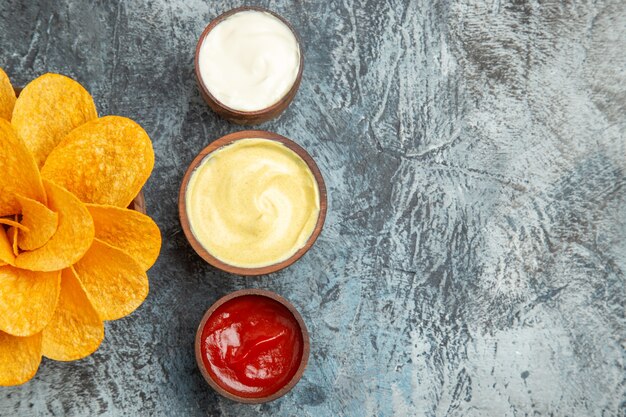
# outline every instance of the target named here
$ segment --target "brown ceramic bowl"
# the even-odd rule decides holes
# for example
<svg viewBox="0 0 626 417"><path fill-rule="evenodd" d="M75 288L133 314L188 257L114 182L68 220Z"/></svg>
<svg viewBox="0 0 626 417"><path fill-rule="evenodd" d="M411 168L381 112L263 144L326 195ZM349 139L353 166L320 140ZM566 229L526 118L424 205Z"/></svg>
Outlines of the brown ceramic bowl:
<svg viewBox="0 0 626 417"><path fill-rule="evenodd" d="M284 395L292 389L301 378L307 365L310 351L310 340L307 328L300 314L292 304L280 295L270 291L258 289L245 289L233 292L221 298L212 305L205 313L198 327L195 339L195 355L198 367L207 383L216 391L223 396L237 402L252 404L262 403L272 401ZM202 332L205 324L216 309L225 303L235 298L249 295L255 295L269 298L279 303L285 307L291 312L298 324L302 333L303 349L299 367L290 381L278 391L266 397L252 398L243 397L230 393L216 383L206 369L202 360L201 343Z"/></svg>
<svg viewBox="0 0 626 417"><path fill-rule="evenodd" d="M277 117L286 109L293 99L300 85L304 66L304 62L301 39L290 23L279 15L273 12L263 8L252 6L245 6L230 10L220 15L211 21L202 33L197 44L195 54L195 69L196 79L202 96L212 110L220 116L232 122L243 125L259 124ZM225 105L215 98L204 84L202 80L199 68L199 54L201 46L208 33L218 24L225 19L234 14L240 12L250 10L264 12L268 13L274 16L284 23L292 32L296 39L300 49L300 57L299 70L293 85L286 95L276 103L269 107L258 111L242 111L233 109Z"/></svg>
<svg viewBox="0 0 626 417"><path fill-rule="evenodd" d="M133 200L128 207L128 209L134 210L139 212L143 214L146 214L146 205L144 195L142 189L139 193Z"/></svg>
<svg viewBox="0 0 626 417"><path fill-rule="evenodd" d="M325 185L322 175L312 157L301 147L291 140L272 132L261 130L247 130L229 134L218 139L203 149L192 162L187 170L183 179L179 194L179 215L182 228L189 242L196 252L207 262L217 268L229 273L247 276L263 275L278 271L291 265L306 253L311 247L319 235L324 224L327 208L327 194ZM262 267L252 268L237 267L223 262L210 254L195 237L191 230L187 213L185 196L191 175L204 159L212 152L239 139L257 138L274 140L283 144L303 159L313 174L318 186L320 199L320 209L318 219L314 229L304 246L289 258L278 263Z"/></svg>

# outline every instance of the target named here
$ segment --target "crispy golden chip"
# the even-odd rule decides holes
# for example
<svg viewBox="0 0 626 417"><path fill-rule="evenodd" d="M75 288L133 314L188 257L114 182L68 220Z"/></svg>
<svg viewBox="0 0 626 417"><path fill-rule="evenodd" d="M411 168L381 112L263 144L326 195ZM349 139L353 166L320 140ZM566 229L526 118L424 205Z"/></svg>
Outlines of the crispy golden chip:
<svg viewBox="0 0 626 417"><path fill-rule="evenodd" d="M8 236L11 242L12 248L13 253L15 257L17 257L19 253L18 244L18 236L17 229L14 227L10 227L8 231Z"/></svg>
<svg viewBox="0 0 626 417"><path fill-rule="evenodd" d="M66 268L78 261L88 251L94 236L94 228L91 216L85 206L72 194L60 187L44 179L44 184L48 199L48 208L58 213L58 226L56 232L48 242L39 249L20 253L15 260L15 265L20 268L36 271L53 271Z"/></svg>
<svg viewBox="0 0 626 417"><path fill-rule="evenodd" d="M18 137L11 124L3 119L0 119L0 217L16 214L20 213L20 206L16 197L16 193L43 203L46 202L45 195L40 174L33 157Z"/></svg>
<svg viewBox="0 0 626 417"><path fill-rule="evenodd" d="M9 78L2 68L0 68L0 118L10 121L16 99L16 95Z"/></svg>
<svg viewBox="0 0 626 417"><path fill-rule="evenodd" d="M0 224L2 224L14 227L23 231L28 232L30 229L26 226L23 225L16 220L13 220L5 218L0 218Z"/></svg>
<svg viewBox="0 0 626 417"><path fill-rule="evenodd" d="M63 269L62 275L61 292L56 310L53 317L42 333L43 337L42 350L43 355L51 359L61 361L68 361L80 359L93 353L100 345L104 337L104 324L89 301L72 268Z"/></svg>
<svg viewBox="0 0 626 417"><path fill-rule="evenodd" d="M120 250L101 241L96 238L88 252L74 266L75 271L91 303L102 320L115 320L130 314L140 305L147 296L149 288L148 279L142 267L131 257Z"/></svg>
<svg viewBox="0 0 626 417"><path fill-rule="evenodd" d="M13 250L11 241L4 228L4 227L0 226L0 262L4 264L14 265L15 261L15 256Z"/></svg>
<svg viewBox="0 0 626 417"><path fill-rule="evenodd" d="M21 224L29 231L20 230L18 233L18 240L19 248L23 250L34 250L39 248L49 241L56 231L58 226L58 214L54 212L42 204L34 200L25 197L17 196L21 206L22 218Z"/></svg>
<svg viewBox="0 0 626 417"><path fill-rule="evenodd" d="M97 118L97 112L92 96L77 82L63 75L47 73L32 81L23 89L15 103L11 121L16 130L18 135L24 142L27 148L32 152L39 167L43 166L46 158L67 133L88 121Z"/></svg>
<svg viewBox="0 0 626 417"><path fill-rule="evenodd" d="M78 197L83 202L127 207L141 189L151 173L154 163L154 154L150 139L142 127L130 119L118 116L106 116L87 123L70 132L49 156L42 170L42 176L64 187Z"/></svg>
<svg viewBox="0 0 626 417"><path fill-rule="evenodd" d="M144 270L148 270L154 263L158 257L161 245L161 237L159 229L155 222L149 217L137 211L110 206L87 204L87 207L93 218L95 227L95 237L121 250L135 259Z"/></svg>
<svg viewBox="0 0 626 417"><path fill-rule="evenodd" d="M36 272L20 269L7 265L0 268L0 330L16 336L29 336L40 332L52 318L59 297L61 275L60 271L48 272Z"/></svg>
<svg viewBox="0 0 626 417"><path fill-rule="evenodd" d="M42 338L41 333L26 337L17 337L0 331L0 386L9 386L23 384L32 378L36 373L41 361L41 348Z"/></svg>

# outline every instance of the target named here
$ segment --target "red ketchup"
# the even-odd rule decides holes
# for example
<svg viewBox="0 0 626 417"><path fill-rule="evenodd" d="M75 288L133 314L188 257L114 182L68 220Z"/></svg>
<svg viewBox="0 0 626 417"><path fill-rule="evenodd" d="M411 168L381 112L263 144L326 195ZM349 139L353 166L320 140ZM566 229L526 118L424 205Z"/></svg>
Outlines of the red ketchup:
<svg viewBox="0 0 626 417"><path fill-rule="evenodd" d="M275 393L288 383L296 372L301 362L303 351L303 340L300 326L291 312L279 302L261 295L244 295L230 300L218 307L207 320L202 331L201 342L202 361L211 378L221 387L232 394L242 397L253 398L265 397Z"/></svg>

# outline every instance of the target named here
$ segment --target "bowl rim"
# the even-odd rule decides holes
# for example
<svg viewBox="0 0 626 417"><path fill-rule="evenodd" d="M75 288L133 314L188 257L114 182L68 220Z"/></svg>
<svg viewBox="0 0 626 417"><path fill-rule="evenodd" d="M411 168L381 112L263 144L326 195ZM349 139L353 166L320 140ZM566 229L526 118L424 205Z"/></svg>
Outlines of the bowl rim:
<svg viewBox="0 0 626 417"><path fill-rule="evenodd" d="M197 328L194 345L196 361L203 377L210 386L221 395L234 401L250 404L257 404L272 401L283 396L293 388L298 383L302 376L308 363L308 359L310 354L310 339L307 327L302 317L293 304L283 297L276 293L268 290L258 289L242 289L230 293L222 297L212 304L204 314ZM201 342L202 332L206 323L216 309L225 303L233 299L250 295L266 297L275 301L287 308L293 316L298 324L301 332L303 344L302 355L299 366L290 380L282 387L274 393L264 397L251 398L239 396L230 392L219 386L211 376L205 367L202 359Z"/></svg>
<svg viewBox="0 0 626 417"><path fill-rule="evenodd" d="M198 85L206 96L225 112L230 113L230 117L242 119L261 117L277 111L279 113L283 111L282 106L286 106L293 98L299 88L304 68L304 56L302 44L300 36L291 24L287 20L277 13L262 7L256 6L241 6L225 12L212 19L202 32L196 45L194 60L194 69ZM211 30L225 19L235 14L244 11L256 11L268 13L279 20L288 27L293 34L297 43L300 56L298 73L290 89L275 103L263 109L252 111L244 111L231 108L216 98L205 84L200 73L199 62L200 49L206 37Z"/></svg>
<svg viewBox="0 0 626 417"><path fill-rule="evenodd" d="M198 255L211 265L225 272L246 276L255 276L269 274L283 269L291 265L303 256L312 246L317 239L324 225L327 209L327 191L323 177L316 163L306 150L293 141L279 134L264 130L244 130L237 132L231 133L221 137L211 143L199 152L189 166L183 178L179 192L179 218L185 236ZM313 230L306 243L287 259L267 266L248 268L235 266L222 261L211 254L196 238L191 230L186 203L186 192L191 176L206 157L216 150L240 140L257 138L271 140L281 143L294 152L303 160L312 172L318 187L320 208L317 221Z"/></svg>

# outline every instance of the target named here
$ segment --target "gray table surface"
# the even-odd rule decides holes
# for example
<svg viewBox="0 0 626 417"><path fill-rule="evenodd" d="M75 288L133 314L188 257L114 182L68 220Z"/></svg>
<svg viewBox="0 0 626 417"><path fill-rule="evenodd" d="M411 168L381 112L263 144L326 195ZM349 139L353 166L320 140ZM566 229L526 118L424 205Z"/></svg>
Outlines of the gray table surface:
<svg viewBox="0 0 626 417"><path fill-rule="evenodd" d="M283 14L301 34L306 52L303 83L291 107L278 119L260 126L294 139L312 154L324 174L329 192L329 211L325 228L315 246L294 266L271 276L244 278L215 271L195 255L180 230L176 197L184 171L198 151L219 136L242 129L215 116L201 99L193 75L193 51L199 34L210 19L242 2L198 0L107 1L3 1L0 5L0 64L19 86L49 70L77 78L93 95L100 113L129 116L144 126L155 144L156 167L145 189L149 213L159 223L164 239L161 256L149 274L152 286L147 301L130 317L106 324L106 338L98 352L84 360L68 363L44 360L35 378L24 386L0 389L0 415L316 416L625 416L626 136L626 9L622 0L604 1L356 1L252 1ZM204 311L221 295L246 287L271 289L290 299L302 313L312 336L312 353L303 379L288 396L267 405L248 406L223 399L206 386L193 359L193 333Z"/></svg>

